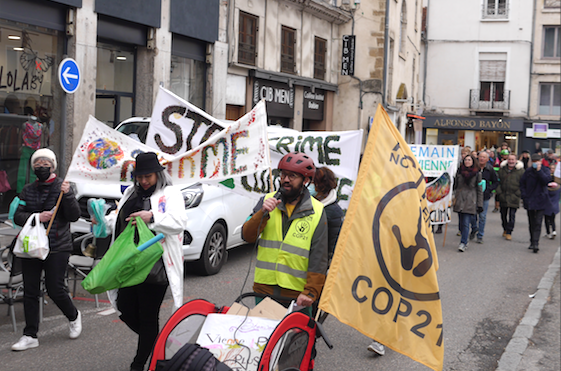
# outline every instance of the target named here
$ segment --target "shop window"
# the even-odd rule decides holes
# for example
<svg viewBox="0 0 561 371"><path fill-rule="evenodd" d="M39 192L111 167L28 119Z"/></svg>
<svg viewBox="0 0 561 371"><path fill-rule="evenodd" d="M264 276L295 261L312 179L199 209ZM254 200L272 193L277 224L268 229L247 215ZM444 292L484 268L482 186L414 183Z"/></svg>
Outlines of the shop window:
<svg viewBox="0 0 561 371"><path fill-rule="evenodd" d="M559 59L561 56L561 38L559 34L560 32L560 26L545 26L544 29L543 45L542 58L550 58Z"/></svg>
<svg viewBox="0 0 561 371"><path fill-rule="evenodd" d="M35 150L47 146L51 148L58 154L60 146L61 103L62 90L56 82L57 65L62 59L63 36L59 32L49 29L5 21L0 21L0 172L6 175L9 187L3 184L0 193L0 213L7 213L9 204L15 195L20 192L25 184L35 180L35 177L29 166L30 157Z"/></svg>
<svg viewBox="0 0 561 371"><path fill-rule="evenodd" d="M317 37L315 37L314 60L314 78L318 79L325 80L326 64L326 46L327 40Z"/></svg>
<svg viewBox="0 0 561 371"><path fill-rule="evenodd" d="M296 31L293 29L283 26L282 25L281 38L281 72L293 74L295 73L295 48L296 40L295 35Z"/></svg>
<svg viewBox="0 0 561 371"><path fill-rule="evenodd" d="M171 82L170 89L175 94L191 103L199 108L204 109L204 100L206 67L204 62L172 55L171 59L170 78Z"/></svg>
<svg viewBox="0 0 561 371"><path fill-rule="evenodd" d="M238 62L254 66L256 65L255 61L257 56L256 45L258 26L258 17L243 12L239 12L239 31L238 54Z"/></svg>
<svg viewBox="0 0 561 371"><path fill-rule="evenodd" d="M561 84L557 83L541 83L540 86L540 96L539 115L550 115L559 116L561 113Z"/></svg>
<svg viewBox="0 0 561 371"><path fill-rule="evenodd" d="M508 19L508 0L485 0L483 6L482 19Z"/></svg>

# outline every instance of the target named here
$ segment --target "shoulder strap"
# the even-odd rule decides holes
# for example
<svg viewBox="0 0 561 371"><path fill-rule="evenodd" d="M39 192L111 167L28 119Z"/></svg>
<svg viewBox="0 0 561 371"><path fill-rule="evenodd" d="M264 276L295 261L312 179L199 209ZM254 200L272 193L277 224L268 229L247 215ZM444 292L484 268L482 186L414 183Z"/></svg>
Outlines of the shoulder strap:
<svg viewBox="0 0 561 371"><path fill-rule="evenodd" d="M199 352L196 354L191 363L190 367L187 368L188 371L198 371L203 370L204 365L212 358L214 357L213 355L208 349L204 348L199 348Z"/></svg>
<svg viewBox="0 0 561 371"><path fill-rule="evenodd" d="M171 371L178 370L182 364L186 362L190 355L198 348L198 344L191 344L189 343L182 346L171 359L167 362L162 371Z"/></svg>

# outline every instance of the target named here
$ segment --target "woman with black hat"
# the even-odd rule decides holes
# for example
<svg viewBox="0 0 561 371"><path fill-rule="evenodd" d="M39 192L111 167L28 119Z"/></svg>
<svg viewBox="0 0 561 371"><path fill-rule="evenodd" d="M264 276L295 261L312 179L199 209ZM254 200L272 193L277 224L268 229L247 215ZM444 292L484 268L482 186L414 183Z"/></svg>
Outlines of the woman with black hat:
<svg viewBox="0 0 561 371"><path fill-rule="evenodd" d="M165 238L161 244L164 250L162 257L154 266L146 280L139 285L113 290L108 293L112 303L120 313L120 317L129 328L139 335L137 352L130 370L143 370L151 352L159 331L159 310L169 283L174 301L175 310L183 304L183 233L186 228L187 219L184 207L184 201L180 190L172 185L171 178L159 162L156 153L150 152L139 154L136 158L136 163L134 173L134 185L126 189L116 212L108 216L108 224L114 227L114 238L120 235L132 218L140 217L153 232L164 234Z"/></svg>

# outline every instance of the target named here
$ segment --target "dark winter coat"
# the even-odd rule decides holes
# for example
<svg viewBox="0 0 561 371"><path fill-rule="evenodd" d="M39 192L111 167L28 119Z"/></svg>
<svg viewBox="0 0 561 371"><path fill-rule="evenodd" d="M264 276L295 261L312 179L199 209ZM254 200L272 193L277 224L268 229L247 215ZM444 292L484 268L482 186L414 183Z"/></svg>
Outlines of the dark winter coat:
<svg viewBox="0 0 561 371"><path fill-rule="evenodd" d="M43 211L49 211L53 209L61 192L62 178L57 177L50 183L36 181L25 186L19 196L22 201L25 201L25 205L20 204L17 209L14 215L14 221L16 225L23 226L27 220L33 213L39 213ZM63 194L62 199L49 232L49 246L51 253L56 252L72 252L72 239L70 231L70 223L78 220L80 213L80 207L71 188L66 194ZM47 229L48 222L44 224Z"/></svg>
<svg viewBox="0 0 561 371"><path fill-rule="evenodd" d="M498 172L499 184L496 190L496 197L500 204L500 207L519 208L521 195L520 186L520 180L524 172L523 163L518 160L513 170L509 170L506 160L501 165L501 167Z"/></svg>
<svg viewBox="0 0 561 371"><path fill-rule="evenodd" d="M498 187L498 180L497 175L493 167L488 163L487 163L484 168L480 171L482 179L486 181L486 187L484 193L484 200L489 200L493 191Z"/></svg>
<svg viewBox="0 0 561 371"><path fill-rule="evenodd" d="M325 205L324 208L327 218L328 226L328 245L329 257L332 258L338 238L341 227L344 219L344 212L338 204L335 202L328 205Z"/></svg>
<svg viewBox="0 0 561 371"><path fill-rule="evenodd" d="M559 213L560 212L559 201L560 203L561 188L558 184L556 187L552 188L548 187L548 194L550 202L550 203L544 210L544 215L554 215Z"/></svg>
<svg viewBox="0 0 561 371"><path fill-rule="evenodd" d="M454 185L455 192L454 212L469 214L473 215L477 213L477 209L483 207L483 194L482 189L479 183L481 180L481 173L479 172L467 181L458 170L457 176L456 174Z"/></svg>
<svg viewBox="0 0 561 371"><path fill-rule="evenodd" d="M538 171L532 167L526 169L520 181L521 196L524 204L524 208L528 210L544 210L550 203L548 194L547 185L551 181L550 169L544 166Z"/></svg>

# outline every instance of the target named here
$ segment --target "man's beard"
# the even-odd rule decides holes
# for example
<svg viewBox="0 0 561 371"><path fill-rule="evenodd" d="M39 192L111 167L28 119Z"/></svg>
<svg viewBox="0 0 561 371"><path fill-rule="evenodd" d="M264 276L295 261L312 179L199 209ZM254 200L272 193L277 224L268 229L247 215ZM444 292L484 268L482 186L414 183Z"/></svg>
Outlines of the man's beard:
<svg viewBox="0 0 561 371"><path fill-rule="evenodd" d="M302 186L301 184L299 188L296 188L290 185L290 183L283 183L282 187L283 187L285 191L283 195L283 198L286 203L288 203L292 202L298 198L301 194L303 185ZM285 184L289 186L289 188L284 188Z"/></svg>

